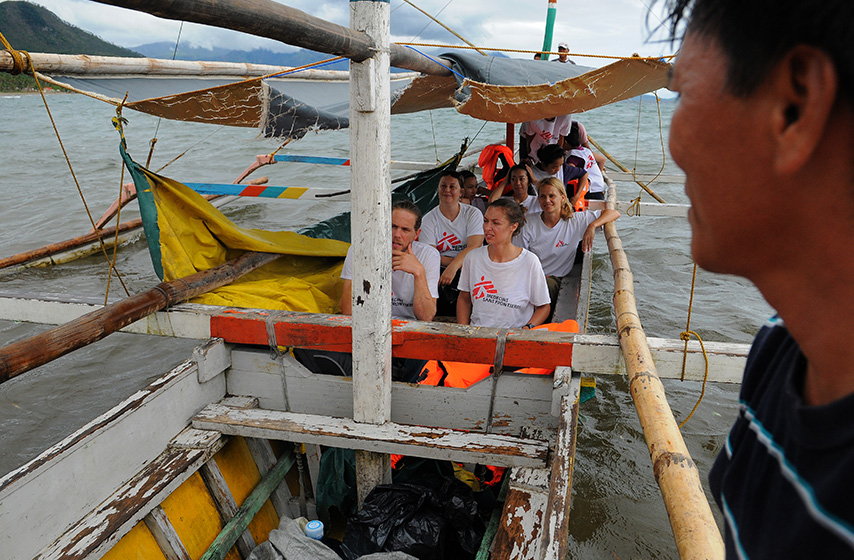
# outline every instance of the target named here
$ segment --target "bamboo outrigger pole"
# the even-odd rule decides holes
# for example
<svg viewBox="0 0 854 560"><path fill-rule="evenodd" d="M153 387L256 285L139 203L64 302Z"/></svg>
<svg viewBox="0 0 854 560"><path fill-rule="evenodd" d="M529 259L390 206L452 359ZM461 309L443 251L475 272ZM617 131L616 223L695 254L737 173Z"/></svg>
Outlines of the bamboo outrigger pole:
<svg viewBox="0 0 854 560"><path fill-rule="evenodd" d="M173 305L232 282L236 279L280 257L279 254L249 252L219 266L184 278L162 283L150 289L82 316L74 320L46 331L40 334L5 346L0 349L0 383L84 346L97 341L140 319L168 306Z"/></svg>
<svg viewBox="0 0 854 560"><path fill-rule="evenodd" d="M378 47L368 34L332 23L270 0L94 0L100 3L131 9L163 18L204 24L238 31L283 42L287 44L330 54L347 57L356 62L367 60L373 56ZM432 75L451 75L450 70L408 48L397 45L389 45L390 65Z"/></svg>
<svg viewBox="0 0 854 560"><path fill-rule="evenodd" d="M626 365L630 390L651 456L653 470L665 503L678 551L682 559L723 559L725 555L723 542L704 492L696 465L691 458L667 401L663 385L657 373L637 311L633 290L633 277L614 222L604 227L614 273L614 301L619 339ZM613 181L608 180L609 192L608 208L614 208L616 197Z"/></svg>

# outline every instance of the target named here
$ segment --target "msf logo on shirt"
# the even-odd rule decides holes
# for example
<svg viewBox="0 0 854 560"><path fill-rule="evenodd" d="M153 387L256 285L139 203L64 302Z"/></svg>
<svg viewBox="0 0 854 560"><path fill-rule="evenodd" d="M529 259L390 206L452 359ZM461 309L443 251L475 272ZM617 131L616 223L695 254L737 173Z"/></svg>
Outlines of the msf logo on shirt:
<svg viewBox="0 0 854 560"><path fill-rule="evenodd" d="M555 246L556 248L560 248L565 246L567 245L563 240L559 240L557 244Z"/></svg>
<svg viewBox="0 0 854 560"><path fill-rule="evenodd" d="M480 282L475 283L472 292L473 297L478 300L484 297L489 294L497 294L497 290L492 282L484 279L486 278L483 275Z"/></svg>
<svg viewBox="0 0 854 560"><path fill-rule="evenodd" d="M443 232L443 237L438 241L437 248L440 252L448 251L461 244L461 241L452 233Z"/></svg>

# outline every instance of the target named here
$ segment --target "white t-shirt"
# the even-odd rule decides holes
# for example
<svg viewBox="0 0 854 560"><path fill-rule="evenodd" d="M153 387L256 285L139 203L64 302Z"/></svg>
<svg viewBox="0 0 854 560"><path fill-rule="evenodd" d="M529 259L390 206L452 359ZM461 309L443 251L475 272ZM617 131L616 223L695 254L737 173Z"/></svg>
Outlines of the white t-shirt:
<svg viewBox="0 0 854 560"><path fill-rule="evenodd" d="M536 182L538 183L542 180L551 177L555 177L563 183L563 166L561 166L556 175L552 175L547 172L540 169L535 165L530 168Z"/></svg>
<svg viewBox="0 0 854 560"><path fill-rule="evenodd" d="M606 185L601 170L596 162L593 152L582 145L581 147L570 150L569 155L575 155L585 160L585 170L588 174L589 187L588 190L592 193L605 191Z"/></svg>
<svg viewBox="0 0 854 560"><path fill-rule="evenodd" d="M528 195L527 198L519 205L526 209L528 215L537 212L541 212L541 208L538 199L537 195ZM509 195L505 198L511 198L513 195ZM512 199L515 201L515 198Z"/></svg>
<svg viewBox="0 0 854 560"><path fill-rule="evenodd" d="M550 276L563 277L571 272L576 256L576 251L578 244L582 239L588 226L601 215L601 210L576 212L571 219L561 220L551 229L543 222L541 213L531 214L526 217L526 224L513 243L534 253L539 259L545 274Z"/></svg>
<svg viewBox="0 0 854 560"><path fill-rule="evenodd" d="M499 263L494 262L489 258L488 247L481 247L468 253L463 264L459 284L459 290L469 292L471 297L472 307L470 322L472 326L485 326L501 328L520 328L529 322L536 307L550 302L545 276L539 261L534 254L524 249L518 257L509 262Z"/></svg>
<svg viewBox="0 0 854 560"><path fill-rule="evenodd" d="M396 318L413 320L417 319L414 313L413 305L414 293L414 275L403 271L392 271L392 316ZM414 240L412 246L413 252L425 270L426 278L430 293L433 298L438 298L438 282L440 274L440 257L438 252L434 247ZM341 279L352 280L351 253L349 249L341 273Z"/></svg>
<svg viewBox="0 0 854 560"><path fill-rule="evenodd" d="M543 119L522 123L521 134L525 136L529 136L533 135L529 145L529 156L538 162L537 151L544 145L558 143L560 136L565 136L569 133L572 121L570 115L557 116L551 121Z"/></svg>
<svg viewBox="0 0 854 560"><path fill-rule="evenodd" d="M462 251L467 248L467 237L475 235L483 235L483 214L476 208L471 205L460 204L460 212L453 221L448 220L441 212L438 206L423 216L421 232L419 236L419 241L433 246L437 248L441 256L454 257Z"/></svg>

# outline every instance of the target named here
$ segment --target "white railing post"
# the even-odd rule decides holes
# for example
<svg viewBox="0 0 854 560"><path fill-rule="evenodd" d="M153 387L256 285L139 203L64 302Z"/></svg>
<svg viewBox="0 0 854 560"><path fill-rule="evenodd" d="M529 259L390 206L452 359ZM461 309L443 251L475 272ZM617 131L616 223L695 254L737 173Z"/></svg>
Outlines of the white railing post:
<svg viewBox="0 0 854 560"><path fill-rule="evenodd" d="M388 0L351 0L351 29L365 32L378 47L374 56L359 63L351 61L350 98L351 214L352 259L353 271L352 293L354 420L379 425L389 420L391 409L391 270L390 133L389 35L390 13ZM387 455L356 451L359 506L377 484L390 482L390 461Z"/></svg>

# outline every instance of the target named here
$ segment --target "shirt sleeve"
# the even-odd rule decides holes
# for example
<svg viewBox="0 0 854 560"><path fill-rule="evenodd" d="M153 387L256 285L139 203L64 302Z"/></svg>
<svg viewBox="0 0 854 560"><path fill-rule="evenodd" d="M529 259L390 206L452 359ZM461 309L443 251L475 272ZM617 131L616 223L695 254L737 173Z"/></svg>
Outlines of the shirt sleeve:
<svg viewBox="0 0 854 560"><path fill-rule="evenodd" d="M438 238L436 234L436 221L432 215L429 212L424 218L422 222L422 227L417 241L436 247L438 243Z"/></svg>
<svg viewBox="0 0 854 560"><path fill-rule="evenodd" d="M475 235L484 235L483 226L483 213L468 211L466 217L467 222L466 233L466 238ZM464 205L473 210L476 210L469 205Z"/></svg>
<svg viewBox="0 0 854 560"><path fill-rule="evenodd" d="M434 247L428 247L429 251L425 251L424 260L421 264L424 266L426 278L431 296L434 298L438 298L438 284L440 273L441 258L439 253Z"/></svg>
<svg viewBox="0 0 854 560"><path fill-rule="evenodd" d="M352 245L348 250L342 269L340 277L341 279L350 280L352 279L352 270L351 253Z"/></svg>
<svg viewBox="0 0 854 560"><path fill-rule="evenodd" d="M532 252L530 255L532 264L531 269L531 301L536 307L550 303L550 298L546 278L539 260Z"/></svg>
<svg viewBox="0 0 854 560"><path fill-rule="evenodd" d="M467 253L461 268L458 284L458 290L460 291L471 292L471 270L473 262L473 257L474 251Z"/></svg>
<svg viewBox="0 0 854 560"><path fill-rule="evenodd" d="M584 222L584 227L585 229L593 222L601 216L601 210L597 210L593 211L589 210L585 210L582 215Z"/></svg>

